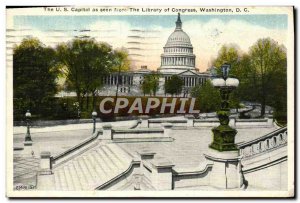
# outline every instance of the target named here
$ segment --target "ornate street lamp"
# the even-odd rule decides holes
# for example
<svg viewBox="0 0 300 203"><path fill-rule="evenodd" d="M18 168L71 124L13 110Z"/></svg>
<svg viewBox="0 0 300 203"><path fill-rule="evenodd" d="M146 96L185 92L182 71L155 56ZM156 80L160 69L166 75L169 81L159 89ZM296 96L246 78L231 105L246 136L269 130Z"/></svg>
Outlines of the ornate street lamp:
<svg viewBox="0 0 300 203"><path fill-rule="evenodd" d="M237 131L229 126L229 117L230 113L229 102L229 95L239 84L239 80L235 78L230 78L229 75L230 65L228 64L223 64L221 67L222 73L222 77L213 79L212 82L213 86L219 89L221 98L221 108L217 113L220 123L221 124L217 127L212 129L213 135L213 141L210 145L209 147L213 149L215 149L219 151L226 151L237 150L237 148L235 142L235 136L237 133Z"/></svg>
<svg viewBox="0 0 300 203"><path fill-rule="evenodd" d="M27 126L27 132L25 138L25 143L29 142L33 142L32 141L30 133L30 122L31 114L29 110L27 110L26 114L25 114Z"/></svg>
<svg viewBox="0 0 300 203"><path fill-rule="evenodd" d="M96 131L96 122L97 112L95 110L92 112L93 126L93 133L97 132Z"/></svg>

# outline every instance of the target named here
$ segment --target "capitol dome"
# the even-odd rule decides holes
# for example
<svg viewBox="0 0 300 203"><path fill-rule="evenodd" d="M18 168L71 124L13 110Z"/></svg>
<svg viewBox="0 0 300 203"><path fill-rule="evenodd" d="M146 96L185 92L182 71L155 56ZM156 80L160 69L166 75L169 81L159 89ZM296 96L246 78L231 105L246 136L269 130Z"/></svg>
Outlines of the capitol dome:
<svg viewBox="0 0 300 203"><path fill-rule="evenodd" d="M160 72L165 73L177 73L182 72L188 70L196 70L195 65L195 56L193 53L193 47L191 43L190 37L188 36L186 32L184 32L182 28L182 24L180 16L178 12L178 17L176 23L176 27L174 31L169 37L164 47L164 52L161 56L161 66L159 69Z"/></svg>
<svg viewBox="0 0 300 203"><path fill-rule="evenodd" d="M180 30L176 30L170 35L166 44L165 47L180 45L181 46L185 45L191 47L192 47L192 45L189 37L182 29Z"/></svg>

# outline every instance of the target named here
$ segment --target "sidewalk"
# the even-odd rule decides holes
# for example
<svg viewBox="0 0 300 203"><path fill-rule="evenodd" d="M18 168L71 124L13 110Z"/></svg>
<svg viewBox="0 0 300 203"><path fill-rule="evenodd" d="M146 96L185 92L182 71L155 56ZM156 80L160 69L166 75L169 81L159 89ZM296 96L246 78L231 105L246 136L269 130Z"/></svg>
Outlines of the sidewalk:
<svg viewBox="0 0 300 203"><path fill-rule="evenodd" d="M76 130L82 130L91 129L91 131L93 127L93 123L83 123L79 124L73 124L61 125L45 127L36 127L34 126L30 128L31 135L32 134L36 133L49 132L63 131ZM128 127L134 124L137 120L129 120L125 121L105 122L99 122L95 125L97 129L101 128L105 124L111 124L113 128L114 127ZM18 134L22 134L26 133L26 131L27 127L23 126L14 126L13 129L13 133L14 135ZM172 120L178 120L185 119L184 116L178 116L174 117L162 118L165 120L171 119ZM162 119L160 118L153 118L156 119Z"/></svg>
<svg viewBox="0 0 300 203"><path fill-rule="evenodd" d="M82 124L76 124L60 125L48 127L31 127L30 129L30 133L32 134L36 133L49 132L63 131L76 130L80 130L91 129L91 131L93 127L93 123L84 123ZM114 127L123 127L132 125L137 121L133 120L130 120L132 121L123 121L99 123L96 124L97 129L101 128L104 124L110 124ZM24 126L17 126L13 127L13 133L14 135L18 134L22 134L26 133L26 129L28 129Z"/></svg>

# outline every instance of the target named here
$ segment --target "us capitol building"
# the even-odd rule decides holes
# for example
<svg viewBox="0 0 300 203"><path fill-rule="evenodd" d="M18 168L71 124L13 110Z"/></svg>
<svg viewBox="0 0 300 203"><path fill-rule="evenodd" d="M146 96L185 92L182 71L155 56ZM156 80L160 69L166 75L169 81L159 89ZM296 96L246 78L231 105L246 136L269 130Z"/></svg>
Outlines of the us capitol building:
<svg viewBox="0 0 300 203"><path fill-rule="evenodd" d="M190 38L187 33L183 31L182 27L182 23L179 12L178 17L176 23L176 27L173 33L169 37L166 44L163 48L164 52L161 56L161 65L157 71L161 74L161 78L159 80L159 89L156 95L165 95L164 85L167 80L171 78L172 75L177 75L183 79L184 83L182 92L184 95L188 95L191 88L199 84L201 85L212 76L208 73L200 73L198 69L195 66L195 60L196 56L193 53L193 46L191 42ZM119 77L119 95L143 95L141 88L143 82L144 76L152 72L145 66L141 66L140 70L134 71L122 72ZM117 82L118 73L113 73L103 79L104 86L99 93L101 95L114 95L116 91L118 80Z"/></svg>

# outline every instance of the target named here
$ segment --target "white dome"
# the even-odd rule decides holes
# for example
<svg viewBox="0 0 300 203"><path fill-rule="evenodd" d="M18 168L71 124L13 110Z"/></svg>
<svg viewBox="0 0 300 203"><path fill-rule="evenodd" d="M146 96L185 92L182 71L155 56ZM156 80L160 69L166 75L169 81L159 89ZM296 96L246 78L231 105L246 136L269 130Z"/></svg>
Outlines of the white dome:
<svg viewBox="0 0 300 203"><path fill-rule="evenodd" d="M164 52L161 56L161 66L159 69L160 72L173 73L178 73L189 70L196 70L195 67L195 56L193 53L193 47L191 43L190 37L187 34L187 33L182 30L182 23L180 18L180 14L178 12L178 17L176 23L176 27L174 31L169 37L164 48Z"/></svg>
<svg viewBox="0 0 300 203"><path fill-rule="evenodd" d="M174 45L181 45L185 46L187 45L192 46L189 36L183 31L181 30L175 30L169 37L167 41L166 46L167 47Z"/></svg>

